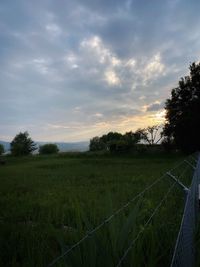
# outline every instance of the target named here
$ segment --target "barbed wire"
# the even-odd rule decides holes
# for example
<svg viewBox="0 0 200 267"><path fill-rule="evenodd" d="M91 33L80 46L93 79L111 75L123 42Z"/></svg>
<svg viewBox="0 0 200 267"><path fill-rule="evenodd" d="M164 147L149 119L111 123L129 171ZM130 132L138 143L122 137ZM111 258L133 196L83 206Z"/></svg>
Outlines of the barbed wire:
<svg viewBox="0 0 200 267"><path fill-rule="evenodd" d="M196 163L196 167L193 176L192 182L189 190L187 196L184 209L181 223L175 246L173 255L170 267L185 267L194 266L195 262L195 249L194 234L196 230L197 224L199 221L199 194L198 189L199 191L200 175L200 154L198 154L198 159L193 159Z"/></svg>
<svg viewBox="0 0 200 267"><path fill-rule="evenodd" d="M185 174L191 167L191 165L187 165L180 175L179 174L178 179L179 181L181 177L182 178Z"/></svg>
<svg viewBox="0 0 200 267"><path fill-rule="evenodd" d="M85 236L84 236L77 242L69 248L59 256L54 259L49 265L48 263L48 267L50 267L54 266L54 265L68 254L77 247L101 228L111 221L111 220L125 209L133 202L139 198L143 195L160 181L166 176L167 176L167 172L165 172L162 176L157 179L143 190L143 191L140 192L135 196L127 202L112 214L104 220L98 225L93 229L87 232ZM185 160L181 160L176 166L169 170L171 171L171 172L175 170L185 163Z"/></svg>
<svg viewBox="0 0 200 267"><path fill-rule="evenodd" d="M48 266L49 267L53 266L56 263L62 258L66 256L69 253L83 242L101 228L112 220L112 219L126 208L133 202L137 199L141 197L143 194L149 190L161 180L165 177L166 174L165 174L159 178L152 183L152 184L147 187L141 192L139 193L126 203L117 210L103 221L93 229L90 231L88 231L86 235L76 243L68 249L62 254L52 261Z"/></svg>
<svg viewBox="0 0 200 267"><path fill-rule="evenodd" d="M159 209L167 198L169 194L170 194L176 183L177 182L174 182L162 199L153 211L151 215L144 225L142 229L140 230L135 238L130 244L129 246L126 250L116 266L116 267L120 267L122 263L125 259L127 256L129 252L132 248L133 246L139 238L140 236L144 231L148 225Z"/></svg>
<svg viewBox="0 0 200 267"><path fill-rule="evenodd" d="M116 267L120 267L122 263L125 259L127 256L129 252L132 248L133 246L139 238L140 236L144 231L152 219L164 202L170 193L177 182L174 182L171 187L170 187L168 191L163 198L156 207L147 221L143 227L143 229L139 231L139 232L136 237L130 244L128 248L126 250L116 266ZM179 176L178 180L179 179L186 173L189 168L189 167L193 167L190 163L182 172ZM184 162L188 163L185 159Z"/></svg>

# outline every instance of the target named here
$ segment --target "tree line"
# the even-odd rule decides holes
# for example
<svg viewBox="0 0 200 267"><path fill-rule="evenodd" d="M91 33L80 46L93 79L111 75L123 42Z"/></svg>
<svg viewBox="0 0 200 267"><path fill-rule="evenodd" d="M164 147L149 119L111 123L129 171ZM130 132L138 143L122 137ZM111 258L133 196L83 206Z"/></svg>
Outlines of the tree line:
<svg viewBox="0 0 200 267"><path fill-rule="evenodd" d="M10 150L12 155L15 156L24 156L32 154L34 151L38 149L39 154L54 154L58 153L59 150L56 144L50 144L52 143L42 145L38 148L36 143L33 141L29 135L30 134L26 131L27 132L21 132L15 136L11 143L10 144ZM0 145L0 155L4 153L4 149L3 145Z"/></svg>
<svg viewBox="0 0 200 267"><path fill-rule="evenodd" d="M142 143L150 146L160 142L167 149L179 149L184 152L191 153L200 150L200 63L193 62L189 67L189 75L181 78L178 83L177 87L172 89L170 98L166 100L165 106L166 114L166 121L162 130L161 131L161 126L157 125L138 130L134 132L131 131L124 134L114 132L110 132L99 137L98 136L91 138L89 147L90 151L99 151L104 150L112 152L128 152L134 149L137 145ZM28 132L27 132L17 134L11 143L11 153L16 156L29 155L37 149L36 145L29 136ZM46 154L57 153L58 151L56 144L45 144L39 148L39 154ZM4 151L4 147L0 144L0 156Z"/></svg>
<svg viewBox="0 0 200 267"><path fill-rule="evenodd" d="M150 126L146 128L140 129L134 132L130 131L123 134L116 132L110 132L107 134L105 134L100 137L97 136L91 139L89 147L90 151L109 151L113 153L118 152L130 152L136 149L137 145L142 143L144 144L153 145L158 144L161 139L162 139L162 134L158 131L162 128L159 124L154 126Z"/></svg>

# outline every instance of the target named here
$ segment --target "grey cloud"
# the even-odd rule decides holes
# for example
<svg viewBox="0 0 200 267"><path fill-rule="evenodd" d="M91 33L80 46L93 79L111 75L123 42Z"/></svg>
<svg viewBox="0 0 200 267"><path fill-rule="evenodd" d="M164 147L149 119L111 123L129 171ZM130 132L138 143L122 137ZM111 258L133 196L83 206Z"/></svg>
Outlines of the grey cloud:
<svg viewBox="0 0 200 267"><path fill-rule="evenodd" d="M0 57L1 63L0 80L1 84L0 91L1 95L0 102L0 123L5 126L1 135L6 136L6 124L8 135L27 125L35 135L40 131L40 140L48 135L48 130L41 127L46 124L75 125L95 125L99 123L106 123L110 125L119 118L133 117L142 114L142 106L148 106L147 111L155 111L162 107L155 101L163 102L168 96L171 88L175 86L179 78L187 72L188 64L194 60L198 60L200 53L199 15L197 11L200 7L200 3L196 1L155 1L154 5L149 1L123 1L119 0L101 1L52 1L30 1L20 0L16 3L9 1L1 1L0 8L1 21L0 26ZM93 38L98 38L99 44L92 44ZM68 136L69 129L65 128L66 140ZM76 107L80 107L81 111L74 112ZM57 139L61 137L57 129Z"/></svg>
<svg viewBox="0 0 200 267"><path fill-rule="evenodd" d="M161 103L153 103L147 106L146 111L156 111L160 110L164 108L164 103L163 102Z"/></svg>

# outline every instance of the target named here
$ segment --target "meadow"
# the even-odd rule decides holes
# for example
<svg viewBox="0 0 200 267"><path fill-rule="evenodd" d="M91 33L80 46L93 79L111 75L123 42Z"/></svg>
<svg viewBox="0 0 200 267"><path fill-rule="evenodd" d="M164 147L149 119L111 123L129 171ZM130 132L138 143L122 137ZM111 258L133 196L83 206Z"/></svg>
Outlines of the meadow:
<svg viewBox="0 0 200 267"><path fill-rule="evenodd" d="M86 153L78 154L69 153L52 156L32 156L21 158L7 157L5 165L0 167L0 266L18 266L23 267L46 266L67 249L103 220L166 172L185 158L182 154L171 154L119 155L98 155ZM139 238L127 255L121 266L132 266L136 267L143 266L153 267L160 266L169 266L181 220L184 203L184 195L182 191L177 185L173 186L170 193L148 225L144 228L145 223L168 190L173 185L173 181L165 176L149 190L93 235L53 266L87 267L102 266L108 267L117 266L118 262L130 243L137 235L141 231ZM173 172L184 184L189 185L192 177L192 169L188 164L183 164Z"/></svg>

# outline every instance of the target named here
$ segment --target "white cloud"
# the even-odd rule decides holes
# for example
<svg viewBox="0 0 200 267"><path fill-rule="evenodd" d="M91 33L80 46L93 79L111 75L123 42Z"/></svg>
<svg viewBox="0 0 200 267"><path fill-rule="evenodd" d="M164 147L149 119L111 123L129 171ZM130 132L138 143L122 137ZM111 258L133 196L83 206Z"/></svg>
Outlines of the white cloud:
<svg viewBox="0 0 200 267"><path fill-rule="evenodd" d="M125 66L131 67L135 67L137 62L136 61L136 60L132 58L128 60L125 64Z"/></svg>
<svg viewBox="0 0 200 267"><path fill-rule="evenodd" d="M119 78L113 70L107 70L105 73L105 79L109 85L114 85L112 86L116 85L120 85L120 80Z"/></svg>
<svg viewBox="0 0 200 267"><path fill-rule="evenodd" d="M61 28L56 24L54 23L49 23L51 24L47 24L45 27L46 31L51 35L54 37L55 37L59 36L62 32Z"/></svg>
<svg viewBox="0 0 200 267"><path fill-rule="evenodd" d="M164 75L165 68L164 64L161 61L161 57L159 53L155 55L154 55L144 67L142 71L141 69L141 75L143 76L144 80L145 83L150 80L154 80L155 79L161 75Z"/></svg>
<svg viewBox="0 0 200 267"><path fill-rule="evenodd" d="M64 57L64 61L68 67L69 66L71 69L75 69L79 67L78 59L76 55L73 53L69 53L68 55Z"/></svg>
<svg viewBox="0 0 200 267"><path fill-rule="evenodd" d="M115 55L113 53L110 49L107 48L99 36L92 36L91 38L85 39L81 42L81 47L86 51L90 53L92 53L93 59L100 63L101 64L108 64L113 67L118 66L119 66L121 62L119 58Z"/></svg>
<svg viewBox="0 0 200 267"><path fill-rule="evenodd" d="M80 52L78 56L72 56L72 60L71 58L67 59L74 62L79 55L79 61L82 61L82 69L86 68L88 73L94 73L98 74L99 78L105 80L109 86L115 86L119 85L123 86L128 91L135 90L139 86L147 86L154 81L164 75L166 71L166 67L162 61L161 55L159 52L148 58L141 58L140 60L135 57L131 57L127 59L120 58L109 48L108 48L100 37L95 35L91 37L83 40L80 44Z"/></svg>
<svg viewBox="0 0 200 267"><path fill-rule="evenodd" d="M113 67L118 66L120 66L121 62L122 61L118 58L114 56L111 56L111 64Z"/></svg>
<svg viewBox="0 0 200 267"><path fill-rule="evenodd" d="M47 60L43 58L37 58L33 59L31 64L32 64L37 71L42 74L44 74L48 73L48 70L49 60Z"/></svg>
<svg viewBox="0 0 200 267"><path fill-rule="evenodd" d="M73 53L69 53L65 58L66 61L71 63L75 63L77 60L77 56Z"/></svg>
<svg viewBox="0 0 200 267"><path fill-rule="evenodd" d="M101 113L95 113L94 116L98 118L102 118L103 116L103 114Z"/></svg>

